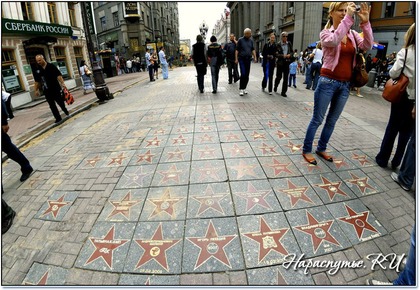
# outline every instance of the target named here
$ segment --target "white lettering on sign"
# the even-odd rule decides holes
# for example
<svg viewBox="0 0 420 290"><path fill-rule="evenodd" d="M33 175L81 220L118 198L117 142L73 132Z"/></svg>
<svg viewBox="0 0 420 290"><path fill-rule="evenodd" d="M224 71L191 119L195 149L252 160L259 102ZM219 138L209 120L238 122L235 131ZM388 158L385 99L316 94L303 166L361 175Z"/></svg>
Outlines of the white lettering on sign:
<svg viewBox="0 0 420 290"><path fill-rule="evenodd" d="M37 24L21 23L9 22L5 22L5 26L7 30L13 31L34 32L54 33L55 34L70 34L69 28L67 27L52 26Z"/></svg>

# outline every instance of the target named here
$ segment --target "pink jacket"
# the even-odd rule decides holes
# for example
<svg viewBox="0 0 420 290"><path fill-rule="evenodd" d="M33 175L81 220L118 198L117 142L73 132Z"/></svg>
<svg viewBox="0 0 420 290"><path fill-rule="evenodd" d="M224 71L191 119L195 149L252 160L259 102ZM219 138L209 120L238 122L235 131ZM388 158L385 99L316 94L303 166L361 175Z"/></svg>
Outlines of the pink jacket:
<svg viewBox="0 0 420 290"><path fill-rule="evenodd" d="M346 34L348 38L352 43L355 48L358 47L362 50L366 51L371 49L373 45L373 34L370 22L365 23L360 25L362 29L364 37L363 39L356 31L350 29L354 22L354 20L351 16L346 15L335 31L333 26L329 29L325 29L320 32L320 36L323 53L323 68L329 69L333 71L337 65L339 61L340 57L341 45L341 41ZM354 56L353 63L354 68L356 64L356 59Z"/></svg>

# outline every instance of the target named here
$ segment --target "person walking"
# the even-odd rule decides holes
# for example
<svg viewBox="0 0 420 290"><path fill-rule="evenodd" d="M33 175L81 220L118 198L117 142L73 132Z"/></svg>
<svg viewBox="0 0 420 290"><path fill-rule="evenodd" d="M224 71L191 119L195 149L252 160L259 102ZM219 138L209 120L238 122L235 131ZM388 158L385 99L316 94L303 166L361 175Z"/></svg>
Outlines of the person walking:
<svg viewBox="0 0 420 290"><path fill-rule="evenodd" d="M262 91L264 91L267 86L267 80L268 82L268 90L270 95L272 95L274 69L276 65L277 45L276 47L275 39L276 37L274 33L271 33L269 42L264 45L262 53L263 59L262 65L263 69L264 76L262 82Z"/></svg>
<svg viewBox="0 0 420 290"><path fill-rule="evenodd" d="M11 104L11 98L12 98L11 94L7 92L2 88L2 99L5 103L9 119L13 119L14 117L14 116Z"/></svg>
<svg viewBox="0 0 420 290"><path fill-rule="evenodd" d="M292 44L287 40L288 34L287 32L281 32L281 39L277 45L277 68L274 88L274 92L277 92L277 89L282 78L283 78L282 90L281 91L281 96L287 97L286 92L287 92L288 84L289 66L294 60L293 53Z"/></svg>
<svg viewBox="0 0 420 290"><path fill-rule="evenodd" d="M196 39L197 43L192 46L192 51L191 56L194 62L195 68L196 66L197 78L198 88L200 92L200 93L204 93L204 76L206 75L207 69L207 64L205 46L202 35L197 35Z"/></svg>
<svg viewBox="0 0 420 290"><path fill-rule="evenodd" d="M309 77L308 82L306 86L306 89L311 89L311 85L312 86L312 90L315 90L318 82L322 65L323 52L322 51L321 42L319 41L316 46L316 47L312 53L313 57L312 63L311 65Z"/></svg>
<svg viewBox="0 0 420 290"><path fill-rule="evenodd" d="M237 41L235 36L232 32L230 35L230 42L226 43L223 49L224 49L225 52L228 71L228 83L232 85L232 80L236 83L239 79L238 66L235 62L235 54Z"/></svg>
<svg viewBox="0 0 420 290"><path fill-rule="evenodd" d="M152 56L153 70L156 77L157 80L158 78L158 74L159 64L157 54L156 52L153 52Z"/></svg>
<svg viewBox="0 0 420 290"><path fill-rule="evenodd" d="M162 46L160 49L159 54L159 60L162 67L162 73L163 79L168 79L168 63L166 59L165 50L166 49Z"/></svg>
<svg viewBox="0 0 420 290"><path fill-rule="evenodd" d="M390 76L394 79L399 77L403 68L405 68L403 72L409 80L409 85L401 101L397 103L391 103L391 109L389 119L381 145L380 151L376 156L376 162L381 167L387 167L394 145L395 140L398 134L398 144L393 158L391 162L391 168L396 169L400 164L404 154L408 142L415 126L415 121L412 117L412 111L414 107L415 97L415 43L415 24L413 24L406 33L405 38L405 44L398 54L395 63L389 72Z"/></svg>
<svg viewBox="0 0 420 290"><path fill-rule="evenodd" d="M148 47L146 50L145 58L146 64L146 68L149 74L150 82L151 82L155 81L153 71L154 70L153 65L151 62L151 59L150 50Z"/></svg>
<svg viewBox="0 0 420 290"><path fill-rule="evenodd" d="M56 120L55 123L62 121L62 119L58 110L55 103L57 103L65 114L66 114L68 117L69 113L65 105L63 96L61 94L62 89L66 88L62 75L59 69L54 65L50 63L46 62L43 55L38 55L35 57L38 65L34 73L35 83L35 96L40 97L40 89L42 88L50 108Z"/></svg>
<svg viewBox="0 0 420 290"><path fill-rule="evenodd" d="M305 160L312 164L318 164L312 153L312 146L317 129L323 121L328 107L329 109L326 119L318 144L316 152L322 159L332 162L334 158L326 152L328 142L333 132L335 125L343 110L349 96L350 88L350 82L355 64L356 48L363 50L370 50L373 44L373 32L369 21L370 7L365 2L360 4L360 10L356 13L356 6L354 2L332 2L329 7L327 23L324 28L320 33L321 44L323 48L324 59L320 77L314 95L314 102L313 115L307 129L302 150L302 154ZM355 13L360 21L360 26L364 34L364 38L353 32L351 28L355 21L353 17Z"/></svg>
<svg viewBox="0 0 420 290"><path fill-rule="evenodd" d="M298 64L296 58L289 66L289 75L288 86L291 87L293 81L293 87L296 88L297 88L296 83L296 77Z"/></svg>
<svg viewBox="0 0 420 290"><path fill-rule="evenodd" d="M133 72L132 69L132 60L130 58L126 61L126 65L127 73L131 73Z"/></svg>
<svg viewBox="0 0 420 290"><path fill-rule="evenodd" d="M211 70L212 80L212 87L213 91L212 92L213 94L217 93L218 82L219 76L220 67L224 62L223 58L221 45L217 43L217 38L213 35L210 39L211 42L207 50L207 61L209 65Z"/></svg>
<svg viewBox="0 0 420 290"><path fill-rule="evenodd" d="M95 91L95 87L93 83L92 84L91 76L92 72L91 72L86 64L85 60L81 60L80 66L79 68L79 72L82 78L84 93L85 94L87 94L87 90L91 89L94 91Z"/></svg>
<svg viewBox="0 0 420 290"><path fill-rule="evenodd" d="M252 58L256 63L257 61L256 54L252 39L251 38L252 32L250 28L246 28L244 31L244 36L239 39L236 46L235 57L235 64L239 64L240 70L241 72L239 89L240 91L239 95L242 96L247 93L246 88L249 81L249 77Z"/></svg>

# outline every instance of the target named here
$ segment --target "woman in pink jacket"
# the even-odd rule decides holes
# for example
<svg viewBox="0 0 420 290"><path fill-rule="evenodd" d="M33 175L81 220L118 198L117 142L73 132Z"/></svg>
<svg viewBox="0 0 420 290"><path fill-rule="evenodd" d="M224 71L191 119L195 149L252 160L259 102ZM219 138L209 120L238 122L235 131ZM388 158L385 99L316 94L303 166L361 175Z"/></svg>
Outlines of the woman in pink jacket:
<svg viewBox="0 0 420 290"><path fill-rule="evenodd" d="M316 154L328 161L333 162L333 157L326 153L327 145L332 134L337 120L343 110L349 96L351 75L356 63L356 52L357 48L364 51L370 50L373 44L373 33L369 20L369 16L371 7L365 3L361 3L360 10L356 11L356 6L354 2L332 2L329 9L329 19L324 29L320 34L321 43L324 57L319 80L314 95L314 106L313 115L306 132L303 148L303 156L306 161L312 164L318 164L312 153L312 146L317 129L321 124L327 111L328 106L330 106L322 132L317 147ZM354 23L353 15L358 15L360 22L360 26L364 35L364 39L355 31L350 29Z"/></svg>

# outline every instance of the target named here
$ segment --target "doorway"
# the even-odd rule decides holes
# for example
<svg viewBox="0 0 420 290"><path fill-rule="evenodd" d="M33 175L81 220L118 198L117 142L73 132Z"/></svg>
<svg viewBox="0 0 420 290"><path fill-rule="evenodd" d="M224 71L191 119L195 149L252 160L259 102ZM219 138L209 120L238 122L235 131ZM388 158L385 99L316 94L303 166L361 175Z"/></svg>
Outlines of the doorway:
<svg viewBox="0 0 420 290"><path fill-rule="evenodd" d="M38 47L32 47L28 48L25 48L25 53L27 60L28 64L30 64L32 71L32 72L36 70L37 64L35 59L36 55L40 54L44 55L44 57L47 61L47 57L46 57L44 48Z"/></svg>

